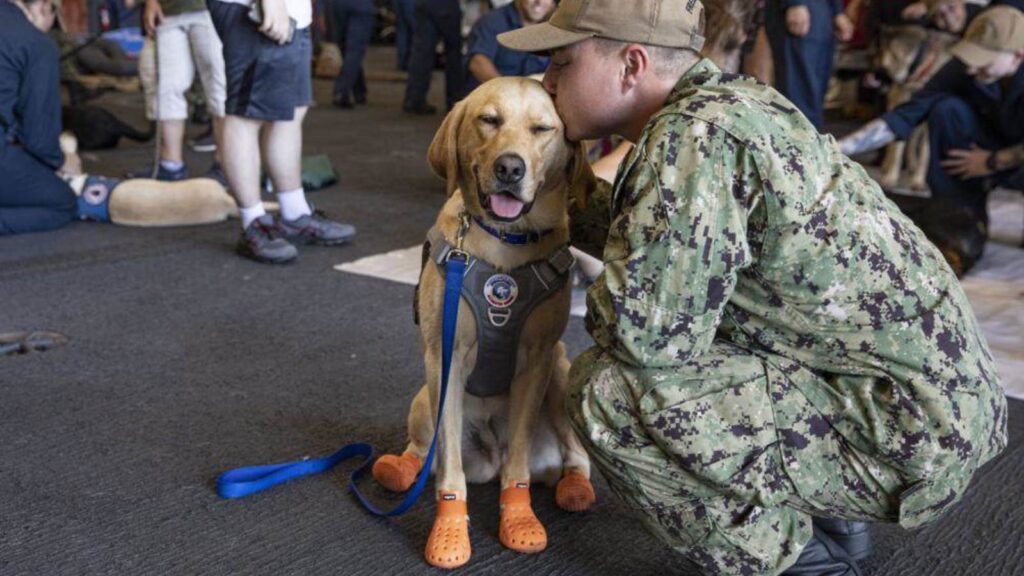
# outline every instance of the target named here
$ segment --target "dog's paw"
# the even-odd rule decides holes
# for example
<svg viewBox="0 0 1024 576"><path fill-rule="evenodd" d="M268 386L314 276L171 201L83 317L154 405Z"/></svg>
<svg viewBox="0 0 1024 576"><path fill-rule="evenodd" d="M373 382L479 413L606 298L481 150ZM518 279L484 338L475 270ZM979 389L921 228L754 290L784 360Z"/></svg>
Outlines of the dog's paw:
<svg viewBox="0 0 1024 576"><path fill-rule="evenodd" d="M438 568L453 569L465 565L471 557L471 546L468 527L469 523L466 499L458 499L454 493L448 494L442 492L437 503L437 513L425 550L425 559L431 565Z"/></svg>
<svg viewBox="0 0 1024 576"><path fill-rule="evenodd" d="M544 527L536 516L531 506L528 485L517 484L503 490L501 494L501 514L499 532L499 539L504 546L512 550L522 553L536 553L544 550L547 545L547 535Z"/></svg>
<svg viewBox="0 0 1024 576"><path fill-rule="evenodd" d="M385 488L393 492L406 492L412 486L422 466L422 461L413 454L405 453L400 456L390 455L381 456L374 464L372 471L374 479Z"/></svg>
<svg viewBox="0 0 1024 576"><path fill-rule="evenodd" d="M595 492L589 479L579 472L574 470L568 472L559 482L556 489L556 503L561 509L571 512L581 512L590 508L596 500Z"/></svg>

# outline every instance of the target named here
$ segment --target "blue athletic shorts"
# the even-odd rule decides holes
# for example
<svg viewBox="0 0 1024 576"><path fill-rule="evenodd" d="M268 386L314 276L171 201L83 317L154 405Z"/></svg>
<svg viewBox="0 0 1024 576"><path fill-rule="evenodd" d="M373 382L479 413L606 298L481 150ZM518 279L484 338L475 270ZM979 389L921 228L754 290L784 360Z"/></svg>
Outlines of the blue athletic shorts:
<svg viewBox="0 0 1024 576"><path fill-rule="evenodd" d="M295 31L293 41L284 45L279 45L261 33L256 25L248 17L249 6L217 0L208 0L207 4L215 27L223 45L227 88L225 108L227 114L258 120L275 121L293 121L296 108L309 106L313 103L311 71L312 47L309 27Z"/></svg>

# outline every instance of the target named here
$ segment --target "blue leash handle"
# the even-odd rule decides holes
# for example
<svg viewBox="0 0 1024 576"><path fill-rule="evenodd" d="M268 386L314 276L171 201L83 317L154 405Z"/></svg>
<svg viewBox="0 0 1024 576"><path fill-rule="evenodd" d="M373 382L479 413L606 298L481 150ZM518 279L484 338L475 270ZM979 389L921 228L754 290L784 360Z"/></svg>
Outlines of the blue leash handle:
<svg viewBox="0 0 1024 576"><path fill-rule="evenodd" d="M451 252L446 265L446 283L444 299L442 337L442 371L438 413L430 448L416 482L399 505L391 511L381 510L357 489L357 481L365 472L372 460L374 452L373 447L362 442L345 446L330 456L284 463L240 468L223 473L217 480L217 492L222 498L233 499L244 497L297 478L325 472L343 461L356 456L362 456L365 461L350 475L349 488L368 511L378 516L392 517L404 514L414 505L427 483L436 451L437 443L449 381L462 287L468 258L460 252Z"/></svg>

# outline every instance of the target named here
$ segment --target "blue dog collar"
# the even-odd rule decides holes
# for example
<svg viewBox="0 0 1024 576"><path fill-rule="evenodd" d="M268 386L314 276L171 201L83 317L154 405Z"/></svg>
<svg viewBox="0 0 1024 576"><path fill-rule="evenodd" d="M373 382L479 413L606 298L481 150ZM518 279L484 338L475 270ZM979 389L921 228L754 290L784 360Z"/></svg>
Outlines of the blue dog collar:
<svg viewBox="0 0 1024 576"><path fill-rule="evenodd" d="M537 242L542 238L554 231L548 230L540 232L518 233L512 233L498 230L487 225L474 215L473 220L479 227L504 243L512 245L524 245Z"/></svg>

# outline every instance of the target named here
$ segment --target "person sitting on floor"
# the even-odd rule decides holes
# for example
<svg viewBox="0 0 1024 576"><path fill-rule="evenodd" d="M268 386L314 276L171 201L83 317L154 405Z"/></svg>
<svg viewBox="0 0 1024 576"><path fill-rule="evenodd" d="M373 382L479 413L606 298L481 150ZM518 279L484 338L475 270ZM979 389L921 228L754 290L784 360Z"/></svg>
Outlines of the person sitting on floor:
<svg viewBox="0 0 1024 576"><path fill-rule="evenodd" d="M527 76L544 73L549 60L544 57L510 50L500 45L496 39L499 34L548 20L555 7L555 0L517 0L488 13L479 19L471 30L467 43L465 93L467 94L486 81L501 76Z"/></svg>
<svg viewBox="0 0 1024 576"><path fill-rule="evenodd" d="M72 190L56 173L64 168L65 158L60 148L61 112L59 73L59 53L56 45L46 34L55 21L58 4L56 0L0 0L0 175L0 235L52 230L64 226L74 218L76 211L76 197Z"/></svg>
<svg viewBox="0 0 1024 576"><path fill-rule="evenodd" d="M962 40L951 50L955 58L944 67L908 102L840 141L842 151L849 156L877 149L897 139L906 139L917 125L928 121L931 154L927 180L936 210L952 210L970 221L969 229L986 230L988 221L986 208L988 193L997 186L1024 190L1024 28L1024 12L1009 6L993 6L973 21ZM953 252L943 252L960 274L980 257L984 243L972 242L972 250L966 253L951 246ZM948 219L928 218L917 222L931 238L948 236ZM935 228L929 228L924 221L933 221Z"/></svg>

